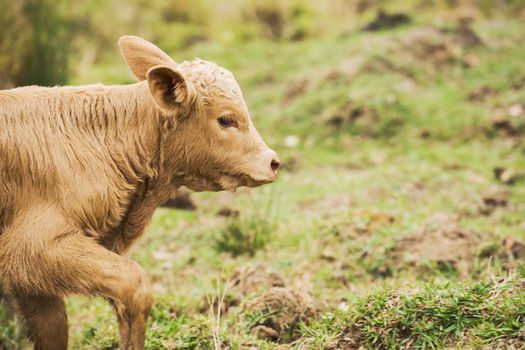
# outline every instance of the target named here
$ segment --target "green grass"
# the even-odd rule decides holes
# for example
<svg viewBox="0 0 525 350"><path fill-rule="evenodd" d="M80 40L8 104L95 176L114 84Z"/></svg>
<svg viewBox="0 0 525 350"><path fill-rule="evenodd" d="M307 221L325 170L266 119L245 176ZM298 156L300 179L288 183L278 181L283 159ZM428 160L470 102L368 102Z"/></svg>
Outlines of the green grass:
<svg viewBox="0 0 525 350"><path fill-rule="evenodd" d="M524 281L522 277L516 277L487 282L462 283L453 285L449 283L441 284L424 284L419 287L402 290L394 290L390 288L381 288L366 296L352 301L347 310L330 313L316 323L304 328L305 337L314 337L310 341L315 343L317 338L318 346L347 346L360 344L366 348L376 349L396 349L406 347L417 349L440 349L451 346L461 348L468 346L478 347L500 339L519 339L524 330L525 304ZM325 342L318 343L323 335Z"/></svg>
<svg viewBox="0 0 525 350"><path fill-rule="evenodd" d="M276 149L285 165L276 184L255 189L242 189L235 193L195 193L198 209L196 213L159 209L146 233L131 254L148 272L153 282L156 300L147 335L147 349L214 349L207 298L217 296L217 282L222 286L235 269L263 265L283 276L286 286L310 293L320 306L320 312L309 324L297 324L293 336L274 342L257 338L251 328L264 323L269 314L246 313L243 305L265 291L240 296L222 315L220 336L229 349L349 349L401 349L481 348L507 339L523 346L525 306L523 263L525 253L512 253L502 243L510 236L517 244L524 241L525 165L523 135L525 115L511 120L518 133L511 136L494 128L492 119L496 113L506 114L511 105L525 102L525 51L521 43L525 33L525 24L516 20L478 18L472 25L485 44L477 47L461 47L446 65L436 66L435 57L417 57L402 43L414 30L433 23L423 14L413 24L377 33L352 32L341 35L315 36L299 42L254 40L225 45L209 42L171 53L178 61L196 56L215 61L232 70L239 81L257 127L269 145ZM460 227L475 231L481 239L473 244L466 274L452 264L432 262L421 269L395 262L392 254L404 238L418 232L429 217L441 212L458 215ZM112 349L118 342L116 323L110 307L103 301L74 297L69 299L71 349ZM74 84L98 81L110 83L131 81L122 59L108 55L84 77L73 79ZM497 207L489 216L479 212L483 194L502 190L510 192L507 206ZM0 343L9 349L14 330L5 320L0 307ZM503 183L494 176L494 168L516 169L518 176L512 184ZM468 98L472 91L484 85L494 90L481 101ZM240 211L239 217L225 218L216 214L222 208ZM290 99L290 88L299 81L307 86ZM478 64L468 68L463 60L467 54L475 55ZM298 145L290 148L284 140L291 135L299 139ZM226 298L237 298L235 287L226 288ZM438 27L454 28L454 22L439 23Z"/></svg>

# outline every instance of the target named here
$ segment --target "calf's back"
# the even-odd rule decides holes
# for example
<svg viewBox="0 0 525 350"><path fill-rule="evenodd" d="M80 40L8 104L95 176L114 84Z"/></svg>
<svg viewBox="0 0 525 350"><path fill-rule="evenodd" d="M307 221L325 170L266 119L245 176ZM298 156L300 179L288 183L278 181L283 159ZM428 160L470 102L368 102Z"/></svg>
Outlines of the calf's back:
<svg viewBox="0 0 525 350"><path fill-rule="evenodd" d="M0 237L7 234L15 216L26 208L42 204L56 208L77 227L99 239L118 227L129 212L131 203L137 200L137 193L144 190L144 181L157 175L159 158L160 119L151 102L145 82L124 86L108 86L96 85L80 87L57 87L53 88L29 87L0 91Z"/></svg>

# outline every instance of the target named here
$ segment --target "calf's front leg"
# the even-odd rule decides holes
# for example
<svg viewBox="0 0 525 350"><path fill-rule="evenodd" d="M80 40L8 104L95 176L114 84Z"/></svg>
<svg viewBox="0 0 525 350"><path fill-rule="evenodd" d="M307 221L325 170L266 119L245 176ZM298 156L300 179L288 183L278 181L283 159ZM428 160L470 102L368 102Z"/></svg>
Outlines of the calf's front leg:
<svg viewBox="0 0 525 350"><path fill-rule="evenodd" d="M87 295L104 297L111 301L117 315L120 337L120 350L140 350L144 349L146 323L153 303L151 286L148 277L138 263L110 251L87 237L73 235L61 240L60 244L61 254L72 257L71 261L67 260L68 272L63 281L71 284L71 291Z"/></svg>
<svg viewBox="0 0 525 350"><path fill-rule="evenodd" d="M115 288L111 292L106 294L114 308L118 320L121 346L121 349L137 350L144 349L146 323L153 303L151 288L148 278L138 264L128 259L127 276L115 283Z"/></svg>
<svg viewBox="0 0 525 350"><path fill-rule="evenodd" d="M70 232L51 240L43 240L35 244L35 237L26 241L23 236L17 242L17 252L23 251L25 257L24 264L17 264L16 276L10 278L13 285L20 310L26 321L30 338L34 341L36 349L67 350L67 318L63 301L59 296L71 294L80 294L90 296L101 296L111 301L117 314L120 336L120 350L144 350L146 322L153 303L151 287L145 272L136 262L108 250L81 232Z"/></svg>

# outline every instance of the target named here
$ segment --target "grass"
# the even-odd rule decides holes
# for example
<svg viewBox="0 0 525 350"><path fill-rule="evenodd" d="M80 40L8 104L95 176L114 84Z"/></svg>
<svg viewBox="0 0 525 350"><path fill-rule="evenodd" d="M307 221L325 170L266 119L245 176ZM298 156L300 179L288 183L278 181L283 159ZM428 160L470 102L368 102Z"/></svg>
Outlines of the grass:
<svg viewBox="0 0 525 350"><path fill-rule="evenodd" d="M488 344L503 338L515 338L517 346L524 343L519 343L524 331L523 322L525 315L525 295L523 289L523 278L518 276L505 279L453 285L449 283L439 284L426 284L417 289L397 290L382 288L366 296L353 301L348 310L331 313L323 320L304 330L307 334L332 333L333 337L328 346L350 346L361 345L367 348L390 349L404 348L425 349L439 349L450 347L462 348L468 346L477 347ZM340 330L333 334L334 328Z"/></svg>
<svg viewBox="0 0 525 350"><path fill-rule="evenodd" d="M219 341L223 349L377 349L480 349L486 346L524 346L525 304L523 263L525 176L523 132L525 117L508 118L509 107L525 102L525 51L520 43L525 33L523 21L479 18L471 26L485 43L475 47L459 46L443 65L431 52L421 57L402 42L427 24L454 30L455 22L432 23L424 14L410 25L377 33L355 32L309 38L298 42L254 40L227 47L209 41L171 54L178 60L197 56L216 61L232 70L239 80L257 127L269 145L277 150L285 166L278 181L270 186L231 193L205 193L193 195L198 207L196 213L159 209L147 233L131 254L150 274L157 299L148 325L147 349L217 349ZM264 313L247 313L243 307L270 287L244 295L234 286L218 293L217 289L236 269L262 265L281 275L286 287L311 294L321 309L310 322L294 325L294 336L275 341L259 339L251 330L275 315ZM457 215L460 229L474 231L481 239L472 243L465 261L431 261L423 268L396 261L394 254L405 238L420 232L427 219L438 213ZM73 297L69 299L71 349L113 349L118 345L117 329L111 308L104 301ZM123 61L115 56L100 61L86 77L73 79L73 84L99 81L110 83L130 81ZM508 202L487 214L480 210L485 195L500 191L508 192ZM6 349L13 349L14 328L8 325L0 307L0 342ZM515 169L517 174L514 182L503 182L494 176L494 168ZM492 119L498 113L509 119L512 127L496 128ZM490 92L478 100L468 96L481 87L488 87ZM223 208L240 215L226 218L216 214ZM477 58L472 67L465 64L466 55ZM285 141L290 136L297 137L298 145L290 145ZM214 314L210 314L209 298L215 296ZM299 92L291 93L292 86L305 85ZM462 272L456 266L464 262L469 268Z"/></svg>
<svg viewBox="0 0 525 350"><path fill-rule="evenodd" d="M217 250L221 252L228 252L235 256L246 254L253 256L257 250L259 250L263 248L271 238L271 234L274 228L266 220L258 220L240 221L237 219L233 219L219 234L215 242Z"/></svg>

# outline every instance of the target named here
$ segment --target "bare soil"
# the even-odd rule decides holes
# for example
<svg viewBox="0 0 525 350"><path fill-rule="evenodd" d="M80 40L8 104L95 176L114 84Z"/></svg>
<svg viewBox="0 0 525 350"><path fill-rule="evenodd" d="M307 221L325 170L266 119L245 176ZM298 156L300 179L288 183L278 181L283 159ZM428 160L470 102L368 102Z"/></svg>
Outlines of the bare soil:
<svg viewBox="0 0 525 350"><path fill-rule="evenodd" d="M438 213L429 218L422 226L420 230L401 239L396 246L391 256L393 263L399 269L403 269L412 267L423 268L429 265L440 267L450 266L459 272L461 276L466 276L472 268L473 260L475 253L474 249L479 245L480 238L477 233L465 228L460 225L458 217L453 215L442 213Z"/></svg>

